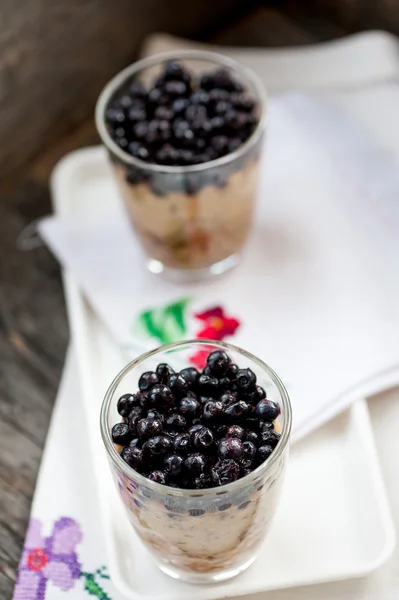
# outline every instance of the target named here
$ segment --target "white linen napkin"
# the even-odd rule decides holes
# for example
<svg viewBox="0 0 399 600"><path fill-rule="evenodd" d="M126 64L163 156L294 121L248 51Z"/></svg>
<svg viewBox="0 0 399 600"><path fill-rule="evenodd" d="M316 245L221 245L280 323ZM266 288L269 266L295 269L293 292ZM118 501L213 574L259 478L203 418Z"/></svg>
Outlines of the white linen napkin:
<svg viewBox="0 0 399 600"><path fill-rule="evenodd" d="M224 321L227 340L251 351L273 366L286 384L293 403L295 436L300 437L360 397L378 392L383 386L399 383L399 355L397 342L399 327L399 179L396 165L387 157L382 157L368 138L343 116L328 106L302 95L291 95L271 100L269 137L263 168L255 230L238 268L223 279L202 285L175 285L150 275L144 268L142 254L125 216L105 162L98 161L104 176L100 185L92 187L85 200L94 207L89 218L78 221L72 217L48 217L40 224L40 232L60 261L73 273L99 317L128 355L168 340L200 336L213 325L215 315Z"/></svg>

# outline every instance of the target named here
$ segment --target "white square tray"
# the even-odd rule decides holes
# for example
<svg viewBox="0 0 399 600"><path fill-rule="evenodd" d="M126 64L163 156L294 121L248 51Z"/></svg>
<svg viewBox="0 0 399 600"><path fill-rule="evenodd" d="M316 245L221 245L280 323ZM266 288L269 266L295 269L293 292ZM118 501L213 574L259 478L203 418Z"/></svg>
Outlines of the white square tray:
<svg viewBox="0 0 399 600"><path fill-rule="evenodd" d="M344 414L293 447L286 485L278 514L259 558L247 572L228 582L211 586L197 586L180 583L165 576L150 561L146 551L131 529L112 483L99 431L97 415L106 387L126 360L122 352L108 335L80 293L71 275L66 275L66 289L70 322L78 358L87 423L92 447L100 503L108 551L108 562L113 582L125 597L133 599L146 598L156 600L204 600L246 595L256 592L360 576L374 570L388 558L395 545L394 530L379 469L366 403L361 400ZM52 185L55 211L64 219L88 219L103 194L114 193L103 151L97 147L72 153L57 166L52 179Z"/></svg>

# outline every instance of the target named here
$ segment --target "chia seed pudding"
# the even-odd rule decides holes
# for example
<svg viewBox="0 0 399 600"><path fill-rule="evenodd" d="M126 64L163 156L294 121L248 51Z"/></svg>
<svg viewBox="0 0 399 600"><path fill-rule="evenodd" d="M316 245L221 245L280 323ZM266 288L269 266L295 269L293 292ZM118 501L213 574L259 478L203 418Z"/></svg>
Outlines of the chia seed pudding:
<svg viewBox="0 0 399 600"><path fill-rule="evenodd" d="M100 135L109 150L114 174L131 222L149 259L165 269L201 273L215 265L221 265L219 271L232 265L247 239L251 228L258 181L259 161L263 140L265 116L264 95L258 80L243 67L227 58L205 52L184 52L175 60L161 56L143 60L129 68L112 80L100 97L97 109L97 124Z"/></svg>
<svg viewBox="0 0 399 600"><path fill-rule="evenodd" d="M187 366L177 370L165 362L158 363L153 369L135 373L137 388L116 397L114 389L112 396L114 423L107 419L108 438L118 459L118 468L113 468L113 473L132 525L165 572L188 581L201 582L218 581L236 574L248 566L255 558L268 529L277 506L287 454L287 428L290 422L288 399L284 390L279 402L271 399L251 368L238 366L231 360L236 348L221 346L210 350L203 371ZM170 358L176 359L176 350L191 343L176 344ZM164 358L169 355L166 347L155 352ZM116 409L119 417L115 423Z"/></svg>

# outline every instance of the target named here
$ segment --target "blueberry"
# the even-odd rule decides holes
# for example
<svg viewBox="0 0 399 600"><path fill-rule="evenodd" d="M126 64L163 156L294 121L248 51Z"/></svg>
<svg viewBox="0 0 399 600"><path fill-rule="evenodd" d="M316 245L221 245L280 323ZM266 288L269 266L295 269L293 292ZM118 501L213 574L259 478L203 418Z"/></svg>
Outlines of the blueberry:
<svg viewBox="0 0 399 600"><path fill-rule="evenodd" d="M243 449L243 442L236 438L223 438L217 443L218 454L221 459L231 459L238 460L242 458L244 450Z"/></svg>
<svg viewBox="0 0 399 600"><path fill-rule="evenodd" d="M225 121L224 117L220 115L211 118L210 122L211 124L211 130L215 132L220 132L224 129L226 124Z"/></svg>
<svg viewBox="0 0 399 600"><path fill-rule="evenodd" d="M236 381L239 369L237 365L233 363L234 364L230 364L227 370L226 375L230 380L235 381Z"/></svg>
<svg viewBox="0 0 399 600"><path fill-rule="evenodd" d="M216 135L218 136L213 136L210 141L210 143L219 156L227 153L228 151L229 140L227 136L223 135Z"/></svg>
<svg viewBox="0 0 399 600"><path fill-rule="evenodd" d="M195 385L199 377L200 373L199 372L196 368L192 367L188 367L188 368L183 369L180 373L184 378L191 388L196 386Z"/></svg>
<svg viewBox="0 0 399 600"><path fill-rule="evenodd" d="M268 430L274 430L274 423L269 421L258 420L259 427L259 431L262 432Z"/></svg>
<svg viewBox="0 0 399 600"><path fill-rule="evenodd" d="M129 143L127 139L123 137L121 138L119 138L116 140L118 145L124 150L126 150L128 147Z"/></svg>
<svg viewBox="0 0 399 600"><path fill-rule="evenodd" d="M146 120L146 112L142 106L138 105L139 106L134 106L129 110L128 115L129 120L135 123L141 122Z"/></svg>
<svg viewBox="0 0 399 600"><path fill-rule="evenodd" d="M227 437L226 433L227 435L228 426L224 424L216 427L215 432L216 436L218 439L222 438Z"/></svg>
<svg viewBox="0 0 399 600"><path fill-rule="evenodd" d="M159 105L166 104L163 97L163 93L161 89L155 87L151 90L150 91L147 98L150 105Z"/></svg>
<svg viewBox="0 0 399 600"><path fill-rule="evenodd" d="M133 81L130 86L129 93L130 91L131 96L137 99L146 97L146 91L144 86L141 82L137 81Z"/></svg>
<svg viewBox="0 0 399 600"><path fill-rule="evenodd" d="M146 408L148 407L149 403L148 394L145 392L139 392L138 394L140 402L140 406L145 409Z"/></svg>
<svg viewBox="0 0 399 600"><path fill-rule="evenodd" d="M138 421L138 420L144 416L144 409L140 406L134 406L131 410L128 416L128 420L129 426L133 429L134 429Z"/></svg>
<svg viewBox="0 0 399 600"><path fill-rule="evenodd" d="M210 475L203 473L202 472L199 476L194 479L194 484L197 490L198 489L204 489L212 487L212 481Z"/></svg>
<svg viewBox="0 0 399 600"><path fill-rule="evenodd" d="M200 104L192 104L186 109L185 114L185 118L189 121L195 121L199 119L206 119L207 117L207 112L206 107Z"/></svg>
<svg viewBox="0 0 399 600"><path fill-rule="evenodd" d="M226 392L221 395L219 400L224 405L222 406L226 407L237 402L237 397L236 395L229 392Z"/></svg>
<svg viewBox="0 0 399 600"><path fill-rule="evenodd" d="M149 391L153 386L159 383L159 381L158 377L155 372L151 371L147 371L142 374L139 379L138 383L140 391L145 392Z"/></svg>
<svg viewBox="0 0 399 600"><path fill-rule="evenodd" d="M260 401L266 398L266 392L264 388L258 385L256 385L254 391L250 392L247 396L248 401L252 402L250 403L254 405L255 405Z"/></svg>
<svg viewBox="0 0 399 600"><path fill-rule="evenodd" d="M254 464L257 453L257 448L255 444L250 441L243 441L243 454L241 458L241 465L245 468L250 468Z"/></svg>
<svg viewBox="0 0 399 600"><path fill-rule="evenodd" d="M127 417L133 408L139 404L139 399L136 395L127 393L121 396L118 401L117 406L117 410L119 414L123 417Z"/></svg>
<svg viewBox="0 0 399 600"><path fill-rule="evenodd" d="M240 95L232 97L232 102L235 108L242 110L246 112L252 112L255 108L256 107L256 103L254 99L247 96Z"/></svg>
<svg viewBox="0 0 399 600"><path fill-rule="evenodd" d="M273 448L269 445L263 445L258 448L257 457L257 462L260 464L264 462L271 455L273 451Z"/></svg>
<svg viewBox="0 0 399 600"><path fill-rule="evenodd" d="M133 128L133 133L135 137L136 138L140 140L144 140L148 132L148 121L141 121L137 123L136 123Z"/></svg>
<svg viewBox="0 0 399 600"><path fill-rule="evenodd" d="M148 395L148 401L150 405L162 408L169 408L173 407L175 403L175 399L170 387L164 384L158 384L153 386Z"/></svg>
<svg viewBox="0 0 399 600"><path fill-rule="evenodd" d="M114 443L120 445L125 446L132 440L134 436L134 432L129 427L127 423L118 423L113 426L112 431L112 439Z"/></svg>
<svg viewBox="0 0 399 600"><path fill-rule="evenodd" d="M125 122L126 120L125 114L122 110L113 108L110 108L106 110L105 119L108 124L115 125L119 125Z"/></svg>
<svg viewBox="0 0 399 600"><path fill-rule="evenodd" d="M200 87L204 89L205 90L211 90L215 85L213 75L209 74L205 74L201 76L200 81Z"/></svg>
<svg viewBox="0 0 399 600"><path fill-rule="evenodd" d="M239 369L237 372L236 378L238 389L241 391L248 392L253 391L256 384L256 375L251 369L247 368L245 369Z"/></svg>
<svg viewBox="0 0 399 600"><path fill-rule="evenodd" d="M199 402L194 398L190 397L186 397L181 399L179 407L181 414L189 418L193 418L199 414L201 406Z"/></svg>
<svg viewBox="0 0 399 600"><path fill-rule="evenodd" d="M203 451L207 451L213 447L214 441L214 436L212 432L209 428L201 426L193 435L191 439L192 439L192 443L195 448Z"/></svg>
<svg viewBox="0 0 399 600"><path fill-rule="evenodd" d="M263 445L267 445L273 448L273 450L276 446L280 438L280 434L273 430L264 429L260 434L260 443Z"/></svg>
<svg viewBox="0 0 399 600"><path fill-rule="evenodd" d="M213 483L218 486L226 485L239 479L240 475L240 468L237 462L231 459L223 460L216 463L215 467L212 467L210 473Z"/></svg>
<svg viewBox="0 0 399 600"><path fill-rule="evenodd" d="M217 378L202 374L201 374L198 379L197 383L199 391L202 395L209 395L214 397L217 393L219 384Z"/></svg>
<svg viewBox="0 0 399 600"><path fill-rule="evenodd" d="M231 404L224 408L224 412L230 421L239 421L248 414L251 408L248 404L243 401L238 401L232 404Z"/></svg>
<svg viewBox="0 0 399 600"><path fill-rule="evenodd" d="M226 126L229 126L229 123L227 121L226 117L228 114L231 118L232 109L231 105L229 102L221 101L222 102L218 102L215 106L215 115L218 116L223 116L224 122Z"/></svg>
<svg viewBox="0 0 399 600"><path fill-rule="evenodd" d="M188 391L188 385L184 377L179 373L172 373L168 378L168 385L173 394L180 398L186 395Z"/></svg>
<svg viewBox="0 0 399 600"><path fill-rule="evenodd" d="M167 106L158 106L155 110L154 115L156 119L171 121L173 119L174 115L173 109Z"/></svg>
<svg viewBox="0 0 399 600"><path fill-rule="evenodd" d="M136 470L140 470L144 463L143 451L137 447L132 447L129 445L122 450L121 455L124 461L131 467Z"/></svg>
<svg viewBox="0 0 399 600"><path fill-rule="evenodd" d="M118 138L126 137L126 131L124 127L117 127L112 133L113 137Z"/></svg>
<svg viewBox="0 0 399 600"><path fill-rule="evenodd" d="M191 150L187 149L182 149L177 152L177 164L184 166L193 164L194 158L194 154Z"/></svg>
<svg viewBox="0 0 399 600"><path fill-rule="evenodd" d="M167 436L163 435L156 435L158 436L150 437L143 445L143 452L148 455L153 456L159 456L167 454L171 450L172 444L171 440Z"/></svg>
<svg viewBox="0 0 399 600"><path fill-rule="evenodd" d="M153 418L160 419L163 423L164 419L164 415L158 410L154 408L149 408L146 417L149 418Z"/></svg>
<svg viewBox="0 0 399 600"><path fill-rule="evenodd" d="M203 90L199 89L190 96L190 103L194 105L199 104L205 105L205 106L209 104L210 98L208 93L207 93Z"/></svg>
<svg viewBox="0 0 399 600"><path fill-rule="evenodd" d="M146 144L152 146L153 144L158 145L164 142L169 140L171 136L171 129L169 121L163 120L154 119L150 121L149 120L148 125L147 132L145 136L145 140Z"/></svg>
<svg viewBox="0 0 399 600"><path fill-rule="evenodd" d="M205 136L212 130L212 126L211 125L210 120L204 119L199 119L201 118L194 120L193 119L190 123L191 128L194 133L198 136ZM213 148L209 148L208 147L207 152L213 152ZM209 161L213 158L208 158ZM215 152L215 156L216 158L216 154Z"/></svg>
<svg viewBox="0 0 399 600"><path fill-rule="evenodd" d="M165 472L175 477L180 475L182 471L184 459L179 455L172 454L165 457L164 462L164 468Z"/></svg>
<svg viewBox="0 0 399 600"><path fill-rule="evenodd" d="M246 441L248 441L252 443L257 447L260 441L259 435L254 431L250 430L246 432L246 436L245 437Z"/></svg>
<svg viewBox="0 0 399 600"><path fill-rule="evenodd" d="M184 462L184 466L186 470L191 477L195 477L199 475L204 472L206 466L206 462L205 458L202 454L198 453L194 453L187 456Z"/></svg>
<svg viewBox="0 0 399 600"><path fill-rule="evenodd" d="M228 355L225 351L218 350L209 354L207 358L207 364L215 377L220 377L224 375L227 371L229 367L231 361Z"/></svg>
<svg viewBox="0 0 399 600"><path fill-rule="evenodd" d="M243 440L245 436L245 430L241 427L237 425L232 425L227 428L226 434L225 438L236 438L240 440Z"/></svg>
<svg viewBox="0 0 399 600"><path fill-rule="evenodd" d="M187 454L189 451L191 447L190 437L189 434L185 433L181 433L176 436L173 441L173 445L176 452L176 453L183 454Z"/></svg>
<svg viewBox="0 0 399 600"><path fill-rule="evenodd" d="M171 96L184 96L187 92L187 86L185 82L184 81L174 80L170 80L165 82L164 89L165 93Z"/></svg>
<svg viewBox="0 0 399 600"><path fill-rule="evenodd" d="M222 402L218 401L208 401L203 407L203 420L207 423L214 423L221 419L223 415L223 406Z"/></svg>
<svg viewBox="0 0 399 600"><path fill-rule="evenodd" d="M280 412L279 405L271 400L266 399L262 399L257 403L256 408L256 414L259 419L270 422L275 420L278 416Z"/></svg>
<svg viewBox="0 0 399 600"><path fill-rule="evenodd" d="M159 470L155 470L148 475L148 479L159 484L166 485L166 477L165 473Z"/></svg>
<svg viewBox="0 0 399 600"><path fill-rule="evenodd" d="M178 150L169 144L164 144L158 151L155 156L158 164L171 165L176 165L178 158Z"/></svg>
<svg viewBox="0 0 399 600"><path fill-rule="evenodd" d="M157 366L155 371L157 375L160 382L166 384L168 378L174 371L172 367L166 363L161 363Z"/></svg>
<svg viewBox="0 0 399 600"><path fill-rule="evenodd" d="M245 128L248 123L248 117L247 113L238 111L234 109L226 111L225 116L226 126L236 131L239 131Z"/></svg>
<svg viewBox="0 0 399 600"><path fill-rule="evenodd" d="M180 115L184 113L190 105L190 103L188 99L184 98L179 98L174 101L172 105L172 109L175 115Z"/></svg>
<svg viewBox="0 0 399 600"><path fill-rule="evenodd" d="M173 129L174 135L176 139L179 143L186 143L191 142L194 138L194 134L190 127L188 122L184 120L176 120L173 125Z"/></svg>
<svg viewBox="0 0 399 600"><path fill-rule="evenodd" d="M150 154L148 150L143 145L139 145L139 147L136 147L132 148L133 144L129 144L129 150L132 155L139 159L144 161L148 161L150 158Z"/></svg>
<svg viewBox="0 0 399 600"><path fill-rule="evenodd" d="M184 68L181 64L176 61L168 61L165 65L163 75L166 80L170 79L188 81L190 80L190 76L188 72Z"/></svg>
<svg viewBox="0 0 399 600"><path fill-rule="evenodd" d="M227 90L216 88L209 91L209 97L211 101L216 103L222 101L226 101L230 99L230 95Z"/></svg>
<svg viewBox="0 0 399 600"><path fill-rule="evenodd" d="M219 392L223 392L230 391L234 388L234 385L228 377L223 377L219 378Z"/></svg>
<svg viewBox="0 0 399 600"><path fill-rule="evenodd" d="M242 85L233 78L231 73L228 69L221 67L215 71L212 75L213 76L214 86L229 91L234 91L238 92L242 91Z"/></svg>
<svg viewBox="0 0 399 600"><path fill-rule="evenodd" d="M161 420L156 418L143 418L138 421L136 426L137 434L140 439L145 439L157 435L161 434L163 431L163 425Z"/></svg>
<svg viewBox="0 0 399 600"><path fill-rule="evenodd" d="M185 417L181 414L173 413L166 418L165 422L167 429L178 433L184 431L187 425Z"/></svg>

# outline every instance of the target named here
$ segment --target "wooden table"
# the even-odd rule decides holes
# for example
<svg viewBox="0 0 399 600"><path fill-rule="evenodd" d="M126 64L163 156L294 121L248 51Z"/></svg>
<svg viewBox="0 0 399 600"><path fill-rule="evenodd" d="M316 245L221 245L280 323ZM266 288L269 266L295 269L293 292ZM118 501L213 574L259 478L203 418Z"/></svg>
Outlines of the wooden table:
<svg viewBox="0 0 399 600"><path fill-rule="evenodd" d="M62 139L0 186L0 598L7 600L11 597L44 444L63 364L68 338L68 328L59 267L52 255L43 247L23 252L19 247L18 238L24 228L34 220L50 212L50 200L47 182L50 171L59 158L68 151L98 142L94 126L91 120ZM302 21L296 13L288 15L273 9L261 9L238 23L213 35L209 40L220 44L261 46L296 45L329 39L346 33L327 21Z"/></svg>

